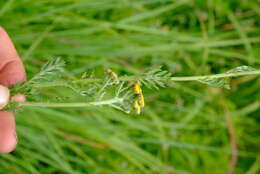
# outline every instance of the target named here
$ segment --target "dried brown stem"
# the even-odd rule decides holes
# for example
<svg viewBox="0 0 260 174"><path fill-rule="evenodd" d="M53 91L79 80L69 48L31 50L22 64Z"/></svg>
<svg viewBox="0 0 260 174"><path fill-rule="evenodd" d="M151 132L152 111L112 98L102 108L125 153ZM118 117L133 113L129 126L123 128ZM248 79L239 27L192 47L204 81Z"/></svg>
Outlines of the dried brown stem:
<svg viewBox="0 0 260 174"><path fill-rule="evenodd" d="M66 138L79 143L90 146L101 149L112 149L106 145L97 143L86 139L75 135L71 134L61 131L59 131L60 135L64 137L66 137Z"/></svg>
<svg viewBox="0 0 260 174"><path fill-rule="evenodd" d="M228 133L230 137L230 144L232 152L232 154L228 169L227 170L226 174L230 174L234 173L234 171L236 167L238 159L238 148L237 139L235 133L235 129L232 120L232 116L229 110L226 102L224 96L221 96L221 105L223 106L224 112L225 117L227 126Z"/></svg>

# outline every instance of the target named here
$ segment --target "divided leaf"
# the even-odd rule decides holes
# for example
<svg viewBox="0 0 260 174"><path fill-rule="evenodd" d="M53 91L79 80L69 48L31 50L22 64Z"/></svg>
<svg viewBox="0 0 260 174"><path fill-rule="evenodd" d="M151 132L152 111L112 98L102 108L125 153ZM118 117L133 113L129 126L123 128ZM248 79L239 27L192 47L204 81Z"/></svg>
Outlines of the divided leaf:
<svg viewBox="0 0 260 174"><path fill-rule="evenodd" d="M240 66L235 68L228 71L226 72L228 73L232 73L243 72L248 72L257 70L249 66L247 66L243 65L245 66Z"/></svg>
<svg viewBox="0 0 260 174"><path fill-rule="evenodd" d="M29 95L27 94L31 93L29 94L34 94L38 93L36 89L30 87L30 85L35 84L37 84L43 82L49 82L55 79L59 79L57 78L60 77L64 71L65 62L60 58L54 58L56 59L52 59L46 63L41 67L40 72L35 75L28 81L24 83L18 83L14 86L13 87L11 91L13 93L21 93Z"/></svg>
<svg viewBox="0 0 260 174"><path fill-rule="evenodd" d="M161 67L157 67L157 68L152 69L145 73L143 77L139 79L140 82L149 88L152 88L159 89L159 87L163 87L162 88L166 87L166 86L170 79L172 75L169 71L164 70L163 71Z"/></svg>
<svg viewBox="0 0 260 174"><path fill-rule="evenodd" d="M198 80L199 82L209 85L209 86L223 88L230 89L230 78L227 77L223 78L216 78L212 77L214 78L207 76L209 77L205 77ZM254 71L255 69L251 67L247 66L240 66L238 67L237 67L226 72L226 74L233 73L243 72L247 72Z"/></svg>
<svg viewBox="0 0 260 174"><path fill-rule="evenodd" d="M203 78L199 79L201 80L197 80L200 82L208 85L214 87L223 88L230 89L229 79L227 78L216 78L207 77Z"/></svg>
<svg viewBox="0 0 260 174"><path fill-rule="evenodd" d="M29 82L30 83L37 83L43 81L49 81L54 79L52 78L59 77L62 72L64 72L64 70L65 62L60 58L54 58L56 59L52 59L43 65L39 73L34 76Z"/></svg>

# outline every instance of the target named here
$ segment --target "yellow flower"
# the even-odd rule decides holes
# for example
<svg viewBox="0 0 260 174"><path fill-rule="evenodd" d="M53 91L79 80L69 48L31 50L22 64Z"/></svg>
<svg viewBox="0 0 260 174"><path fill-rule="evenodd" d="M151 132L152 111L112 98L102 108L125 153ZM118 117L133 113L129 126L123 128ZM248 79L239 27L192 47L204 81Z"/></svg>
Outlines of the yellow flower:
<svg viewBox="0 0 260 174"><path fill-rule="evenodd" d="M138 102L138 100L135 100L134 103L135 110L137 114L140 114L141 112L141 107Z"/></svg>
<svg viewBox="0 0 260 174"><path fill-rule="evenodd" d="M146 105L145 104L143 93L142 95L139 95L138 98L138 102L142 108Z"/></svg>
<svg viewBox="0 0 260 174"><path fill-rule="evenodd" d="M143 94L140 83L139 82L135 82L134 85L134 93L136 94L134 103L134 107L136 111L137 114L140 114L142 109L145 105L145 102Z"/></svg>
<svg viewBox="0 0 260 174"><path fill-rule="evenodd" d="M139 82L135 82L134 86L134 90L135 94L142 94L142 91L141 86Z"/></svg>

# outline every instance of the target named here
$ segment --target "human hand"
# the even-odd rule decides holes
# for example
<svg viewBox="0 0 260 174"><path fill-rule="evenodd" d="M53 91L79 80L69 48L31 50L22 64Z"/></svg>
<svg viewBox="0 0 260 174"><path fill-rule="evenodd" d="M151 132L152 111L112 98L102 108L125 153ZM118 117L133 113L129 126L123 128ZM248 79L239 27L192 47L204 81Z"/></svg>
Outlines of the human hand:
<svg viewBox="0 0 260 174"><path fill-rule="evenodd" d="M14 84L19 82L23 82L26 80L26 76L25 71L23 65L15 48L7 33L5 32L3 28L0 27L0 85L9 86L14 85ZM0 153L7 153L12 151L15 147L17 142L15 129L16 129L14 116L12 112L10 111L0 111Z"/></svg>

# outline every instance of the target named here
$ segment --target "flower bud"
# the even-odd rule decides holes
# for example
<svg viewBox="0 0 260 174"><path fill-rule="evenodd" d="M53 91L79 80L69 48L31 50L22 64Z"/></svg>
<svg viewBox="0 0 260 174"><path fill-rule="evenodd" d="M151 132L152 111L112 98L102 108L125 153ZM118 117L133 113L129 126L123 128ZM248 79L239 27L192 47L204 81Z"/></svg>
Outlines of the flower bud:
<svg viewBox="0 0 260 174"><path fill-rule="evenodd" d="M9 89L7 87L0 85L0 111L2 109L8 104L10 95Z"/></svg>

